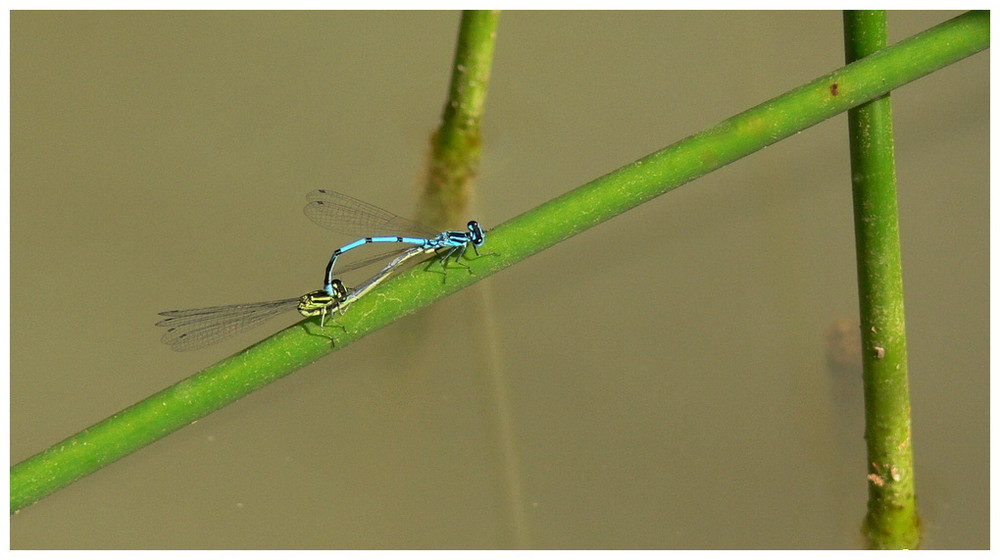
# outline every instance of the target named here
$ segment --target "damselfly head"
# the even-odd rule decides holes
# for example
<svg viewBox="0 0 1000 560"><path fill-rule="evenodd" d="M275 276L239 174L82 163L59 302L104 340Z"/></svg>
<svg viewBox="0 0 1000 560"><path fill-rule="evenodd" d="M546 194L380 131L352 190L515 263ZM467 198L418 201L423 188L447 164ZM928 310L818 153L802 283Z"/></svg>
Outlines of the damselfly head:
<svg viewBox="0 0 1000 560"><path fill-rule="evenodd" d="M298 311L305 317L310 317L320 315L324 315L333 308L336 308L347 296L349 291L339 279L334 279L331 283L331 287L334 294L331 296L325 289L315 290L303 295L299 298Z"/></svg>
<svg viewBox="0 0 1000 560"><path fill-rule="evenodd" d="M473 220L473 221L468 222L467 227L470 236L470 240L475 247L483 244L485 240L485 232L478 223L479 222Z"/></svg>

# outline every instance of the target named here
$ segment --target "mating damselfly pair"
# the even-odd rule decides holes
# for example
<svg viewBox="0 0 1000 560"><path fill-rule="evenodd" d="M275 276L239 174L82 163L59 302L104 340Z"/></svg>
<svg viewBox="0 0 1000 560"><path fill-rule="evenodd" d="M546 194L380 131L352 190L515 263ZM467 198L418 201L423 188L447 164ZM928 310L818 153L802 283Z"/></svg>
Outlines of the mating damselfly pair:
<svg viewBox="0 0 1000 560"><path fill-rule="evenodd" d="M335 250L325 269L323 288L309 292L300 297L271 301L160 312L165 318L155 325L169 329L160 340L178 351L196 350L216 343L252 328L277 315L296 308L303 317L321 316L321 326L329 315L343 311L352 303L372 290L408 261L421 255L437 255L444 270L450 260L468 269L460 260L470 245L478 256L478 247L485 242L485 232L476 221L469 221L465 231L448 231L436 233L430 228L344 194L326 190L315 190L308 194L304 213L316 224L339 233L351 235L367 235ZM344 273L381 261L390 260L381 271L353 289L348 289L341 280L334 277L334 267L339 257L349 251L372 243L397 243L411 246L350 263L338 271ZM372 232L393 234L372 236Z"/></svg>

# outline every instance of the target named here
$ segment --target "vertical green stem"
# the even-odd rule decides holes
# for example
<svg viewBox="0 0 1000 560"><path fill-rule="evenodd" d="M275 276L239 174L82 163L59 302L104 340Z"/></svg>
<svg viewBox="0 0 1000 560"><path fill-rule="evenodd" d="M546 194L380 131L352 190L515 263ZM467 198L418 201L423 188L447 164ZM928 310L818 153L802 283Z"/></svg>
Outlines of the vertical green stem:
<svg viewBox="0 0 1000 560"><path fill-rule="evenodd" d="M869 501L863 529L870 547L883 549L914 548L919 545L920 533L915 500L901 263L898 224L891 103L889 93L848 111L851 155L862 345L863 350ZM848 64L887 47L886 14L881 11L846 11L844 15L846 57Z"/></svg>
<svg viewBox="0 0 1000 560"><path fill-rule="evenodd" d="M448 99L445 105L440 126L433 136L428 177L419 217L420 221L436 228L445 229L466 213L471 185L478 171L481 143L480 123L484 109L492 62L499 16L499 11L465 11L462 16Z"/></svg>
<svg viewBox="0 0 1000 560"><path fill-rule="evenodd" d="M478 173L481 150L481 121L484 113L500 11L469 11L463 12L452 71L451 83L440 126L433 136L427 180L420 206L419 221L441 230L456 227L467 218L472 185ZM486 289L478 292L484 298L482 318L484 341L491 351L484 353L491 362L483 377L489 424L494 439L506 506L507 546L524 549L530 547L518 464L515 448L506 376L496 341L492 299Z"/></svg>

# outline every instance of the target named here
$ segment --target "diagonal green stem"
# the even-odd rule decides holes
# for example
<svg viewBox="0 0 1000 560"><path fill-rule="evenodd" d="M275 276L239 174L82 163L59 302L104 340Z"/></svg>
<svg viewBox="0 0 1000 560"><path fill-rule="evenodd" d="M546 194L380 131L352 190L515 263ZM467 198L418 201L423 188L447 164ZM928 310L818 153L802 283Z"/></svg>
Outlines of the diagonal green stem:
<svg viewBox="0 0 1000 560"><path fill-rule="evenodd" d="M17 510L252 391L357 340L402 317L627 210L760 149L988 47L989 39L989 12L969 12L786 93L558 197L491 230L482 251L495 254L467 261L471 274L454 267L447 276L418 267L393 278L354 304L341 320L343 327L319 328L315 319L305 320L97 424L12 467L11 474L11 511Z"/></svg>
<svg viewBox="0 0 1000 560"><path fill-rule="evenodd" d="M915 500L901 263L896 190L891 101L888 94L850 110L848 114L853 188L861 331L864 371L869 500L864 529L870 547L882 549L916 548L921 538ZM845 11L844 16L846 57L848 64L885 48L887 42L886 15L884 11Z"/></svg>

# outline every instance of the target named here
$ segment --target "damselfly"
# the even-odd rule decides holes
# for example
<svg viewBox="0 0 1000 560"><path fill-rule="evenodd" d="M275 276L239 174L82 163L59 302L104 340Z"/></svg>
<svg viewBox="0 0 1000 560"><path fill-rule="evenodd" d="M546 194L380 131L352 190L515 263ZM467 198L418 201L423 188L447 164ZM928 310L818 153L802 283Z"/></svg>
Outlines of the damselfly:
<svg viewBox="0 0 1000 560"><path fill-rule="evenodd" d="M436 253L441 255L442 266L446 267L448 259L455 257L458 263L469 246L479 255L478 248L485 240L485 232L476 221L468 221L466 231L447 231L439 233L430 228L344 194L326 190L315 190L307 195L308 203L304 210L306 216L320 226L340 233L365 235L375 232L391 232L395 234L364 237L335 250L326 268L323 286L327 293L333 295L333 270L338 257L349 250L371 243L401 243L415 245L418 253ZM364 265L386 256L381 254L373 259L366 259ZM353 263L351 269L359 267L359 263Z"/></svg>
<svg viewBox="0 0 1000 560"><path fill-rule="evenodd" d="M347 300L349 293L340 280L334 279L331 285L333 296L325 289L312 291L298 298L252 303L217 306L193 309L165 311L158 314L167 317L155 324L167 329L160 341L179 351L195 350L217 343L254 327L279 314L296 309L305 317L321 316L321 324L325 321L326 315L335 311Z"/></svg>

